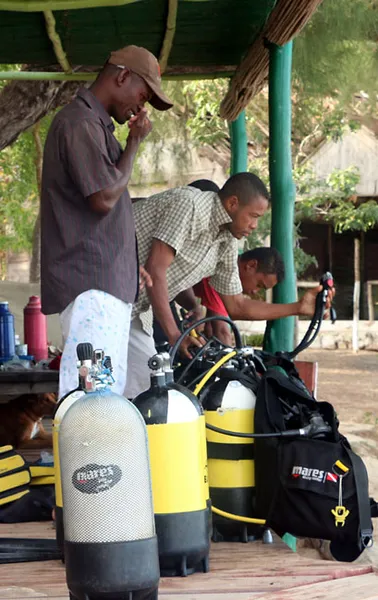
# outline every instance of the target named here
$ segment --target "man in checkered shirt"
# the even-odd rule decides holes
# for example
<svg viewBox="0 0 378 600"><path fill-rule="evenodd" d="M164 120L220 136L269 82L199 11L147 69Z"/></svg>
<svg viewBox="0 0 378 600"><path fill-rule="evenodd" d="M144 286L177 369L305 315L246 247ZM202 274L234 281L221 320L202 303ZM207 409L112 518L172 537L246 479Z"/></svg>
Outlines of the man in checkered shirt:
<svg viewBox="0 0 378 600"><path fill-rule="evenodd" d="M258 220L269 207L269 194L263 182L253 173L240 173L231 177L219 192L204 192L190 186L173 189L136 202L133 206L138 245L139 260L152 277L153 285L143 291L133 308L128 353L128 374L125 397L132 398L149 387L148 358L156 352L153 339L152 312L159 321L172 346L181 334L168 303L180 294L206 277L210 277L211 286L219 293L231 319L258 320L273 319L300 314L312 315L315 308L315 296L310 295L310 301L297 303L268 305L244 296L239 276L237 241L249 235L257 226ZM181 346L181 352L189 358L188 346L201 344L194 338L187 336Z"/></svg>

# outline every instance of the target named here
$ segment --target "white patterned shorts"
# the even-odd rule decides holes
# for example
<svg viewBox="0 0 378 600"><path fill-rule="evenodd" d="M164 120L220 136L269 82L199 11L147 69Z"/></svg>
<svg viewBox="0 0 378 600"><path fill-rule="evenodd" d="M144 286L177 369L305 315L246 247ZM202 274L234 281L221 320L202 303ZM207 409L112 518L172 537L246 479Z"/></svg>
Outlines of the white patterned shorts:
<svg viewBox="0 0 378 600"><path fill-rule="evenodd" d="M113 392L123 395L126 383L129 336L132 304L126 303L105 292L97 290L89 290L79 295L60 315L60 319L64 345L63 353L60 366L59 389L59 398L76 388L78 384L78 376L76 348L78 343L87 342L91 343L94 349L101 349L111 357L115 382L112 387Z"/></svg>

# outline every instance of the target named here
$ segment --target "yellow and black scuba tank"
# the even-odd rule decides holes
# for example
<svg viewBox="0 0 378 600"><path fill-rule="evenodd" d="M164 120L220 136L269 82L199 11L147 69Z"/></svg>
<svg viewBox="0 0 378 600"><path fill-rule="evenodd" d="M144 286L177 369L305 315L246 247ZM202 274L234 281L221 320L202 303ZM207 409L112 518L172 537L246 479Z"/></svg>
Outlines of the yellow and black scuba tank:
<svg viewBox="0 0 378 600"><path fill-rule="evenodd" d="M59 446L59 439L60 427L63 417L73 404L87 391L91 391L93 385L102 383L103 378L107 376L107 370L111 371L111 362L109 357L106 358L104 367L102 363L103 356L101 352L97 350L93 351L92 345L88 343L81 343L77 345L78 368L78 387L62 397L58 403L55 412L53 420L53 447L55 478L55 510L56 532L56 539L58 547L62 554L64 561L64 540L63 507L62 488L60 467Z"/></svg>
<svg viewBox="0 0 378 600"><path fill-rule="evenodd" d="M189 390L173 382L173 375L167 354L157 354L149 360L149 367L155 371L151 375L151 388L136 397L133 402L141 413L147 426L149 446L156 531L158 539L160 569L161 575L170 576L180 575L185 576L199 570L207 572L209 568L210 530L211 521L207 477L207 466L205 442L205 423L202 409L197 399Z"/></svg>
<svg viewBox="0 0 378 600"><path fill-rule="evenodd" d="M31 473L28 465L22 456L15 451L11 445L8 445L0 447L0 507L19 499L30 492Z"/></svg>
<svg viewBox="0 0 378 600"><path fill-rule="evenodd" d="M227 513L249 518L254 517L255 486L254 439L221 434L206 428L210 497L213 506ZM216 381L205 388L200 397L205 413L206 424L231 432L249 434L254 433L254 413L258 380L251 367L225 366L219 371ZM213 513L213 541L239 541L246 542L262 534L261 526L229 519Z"/></svg>

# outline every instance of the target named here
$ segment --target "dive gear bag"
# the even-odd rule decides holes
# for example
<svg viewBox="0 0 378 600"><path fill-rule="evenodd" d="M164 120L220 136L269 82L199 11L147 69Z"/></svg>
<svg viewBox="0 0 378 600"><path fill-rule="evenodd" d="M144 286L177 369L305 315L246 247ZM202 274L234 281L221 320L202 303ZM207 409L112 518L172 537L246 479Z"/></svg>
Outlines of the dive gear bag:
<svg viewBox="0 0 378 600"><path fill-rule="evenodd" d="M326 402L317 402L307 389L290 361L282 360L283 370L278 359L276 368L269 368L263 376L258 389L255 412L255 433L275 433L298 429L303 433L295 437L255 438L256 516L266 519L266 524L281 536L286 532L296 536L330 540L339 560L354 561L364 549L372 544L372 525L367 472L362 459L352 450L348 441L339 431L339 423L332 405Z"/></svg>

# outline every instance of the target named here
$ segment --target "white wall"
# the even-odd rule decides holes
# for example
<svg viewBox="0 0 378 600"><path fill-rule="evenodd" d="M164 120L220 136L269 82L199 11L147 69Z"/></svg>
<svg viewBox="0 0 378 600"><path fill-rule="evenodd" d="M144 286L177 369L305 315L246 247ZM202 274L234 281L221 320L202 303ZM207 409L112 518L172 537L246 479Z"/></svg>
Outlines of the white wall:
<svg viewBox="0 0 378 600"><path fill-rule="evenodd" d="M321 178L325 178L335 169L344 170L352 166L356 166L359 170L360 176L360 181L356 189L359 196L370 197L378 197L378 140L374 134L367 127L361 127L361 129L355 132L351 132L343 136L342 139L336 142L330 140L323 144L313 155L309 157L307 161L313 168L317 176Z"/></svg>

